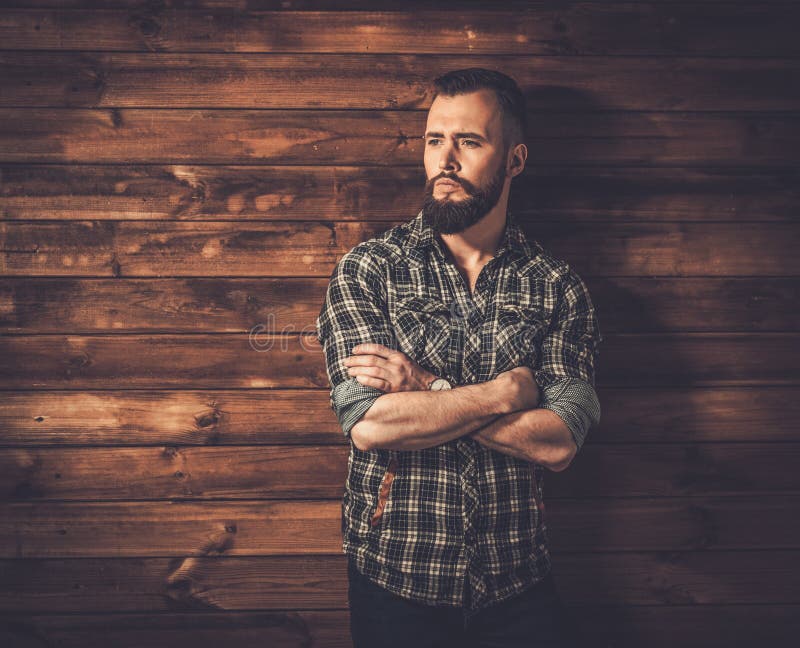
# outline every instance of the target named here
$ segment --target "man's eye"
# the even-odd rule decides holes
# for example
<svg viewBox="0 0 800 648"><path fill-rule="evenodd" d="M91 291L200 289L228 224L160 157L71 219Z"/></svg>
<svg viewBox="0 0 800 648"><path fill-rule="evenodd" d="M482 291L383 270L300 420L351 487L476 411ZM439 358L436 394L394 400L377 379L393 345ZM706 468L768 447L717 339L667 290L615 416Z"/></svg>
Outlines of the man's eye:
<svg viewBox="0 0 800 648"><path fill-rule="evenodd" d="M479 142L472 140L465 139L461 140L462 144L467 146L471 148L474 147L479 146ZM440 143L440 138L432 138L427 140L427 145L435 145Z"/></svg>

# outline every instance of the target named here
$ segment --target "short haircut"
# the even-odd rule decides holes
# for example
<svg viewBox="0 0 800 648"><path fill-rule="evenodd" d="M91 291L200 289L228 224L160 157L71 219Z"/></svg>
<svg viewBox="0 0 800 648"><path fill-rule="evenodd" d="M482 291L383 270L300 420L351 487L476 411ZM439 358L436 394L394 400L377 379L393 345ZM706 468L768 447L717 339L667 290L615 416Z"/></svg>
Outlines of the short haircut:
<svg viewBox="0 0 800 648"><path fill-rule="evenodd" d="M513 144L525 142L527 126L525 97L514 79L498 71L482 68L467 68L448 72L434 79L434 99L440 94L447 96L454 96L468 93L483 89L493 90L501 109L504 148L508 149Z"/></svg>

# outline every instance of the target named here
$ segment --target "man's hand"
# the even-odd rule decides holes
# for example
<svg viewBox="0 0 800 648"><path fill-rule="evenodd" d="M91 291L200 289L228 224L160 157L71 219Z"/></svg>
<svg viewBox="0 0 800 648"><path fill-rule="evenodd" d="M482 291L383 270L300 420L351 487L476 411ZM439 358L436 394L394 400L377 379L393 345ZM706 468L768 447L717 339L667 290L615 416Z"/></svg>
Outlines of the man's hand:
<svg viewBox="0 0 800 648"><path fill-rule="evenodd" d="M348 373L351 377L355 377L361 384L377 388L387 393L394 392L427 390L429 382L437 377L421 367L402 352L376 343L363 343L358 345L353 349L354 353L345 359L344 363L348 368Z"/></svg>
<svg viewBox="0 0 800 648"><path fill-rule="evenodd" d="M538 406L540 398L540 391L532 370L526 366L520 366L501 373L493 380L504 383L504 387L508 395L512 405L512 411L532 409Z"/></svg>
<svg viewBox="0 0 800 648"><path fill-rule="evenodd" d="M528 367L517 367L509 371L499 374L495 380L508 383L501 390L507 393L515 410L474 430L470 435L477 442L489 448L530 462L542 464L554 471L561 471L569 465L577 449L570 430L559 416L552 411L538 408L540 392L533 373Z"/></svg>

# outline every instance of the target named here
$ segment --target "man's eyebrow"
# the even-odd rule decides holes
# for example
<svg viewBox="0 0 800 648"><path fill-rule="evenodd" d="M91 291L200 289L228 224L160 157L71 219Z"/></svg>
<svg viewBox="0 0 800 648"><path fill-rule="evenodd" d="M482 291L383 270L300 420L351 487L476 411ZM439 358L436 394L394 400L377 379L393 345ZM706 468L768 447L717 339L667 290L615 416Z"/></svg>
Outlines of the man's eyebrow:
<svg viewBox="0 0 800 648"><path fill-rule="evenodd" d="M472 132L459 132L454 134L454 138L455 137L459 139L464 138L474 139L485 142L488 141L487 139L478 133ZM439 132L427 132L423 137L426 139L432 137L442 138L445 136Z"/></svg>

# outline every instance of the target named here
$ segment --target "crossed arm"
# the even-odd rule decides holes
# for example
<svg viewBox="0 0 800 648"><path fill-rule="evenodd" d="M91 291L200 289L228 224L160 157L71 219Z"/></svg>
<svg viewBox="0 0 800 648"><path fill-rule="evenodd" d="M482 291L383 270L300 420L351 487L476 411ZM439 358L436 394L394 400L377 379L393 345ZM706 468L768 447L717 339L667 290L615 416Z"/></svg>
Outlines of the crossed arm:
<svg viewBox="0 0 800 648"><path fill-rule="evenodd" d="M495 450L560 471L567 467L578 450L569 428L553 411L536 408L540 393L529 370L520 368L483 383L461 386L451 390L429 391L417 387L426 383L430 376L426 375L419 381L413 375L419 368L402 356L378 344L361 344L358 349L361 355L354 361L350 358L348 371L366 385L386 387L386 376L393 376L393 390L376 398L350 431L353 442L359 450L416 450L437 445L468 434L478 442ZM377 379L369 374L380 372L384 379Z"/></svg>
<svg viewBox="0 0 800 648"><path fill-rule="evenodd" d="M537 408L538 392L531 402L531 392L524 383L533 377L524 378L517 373L516 377L507 375L482 383L467 385L440 391L401 391L386 393L378 397L350 431L354 444L360 449L388 449L407 450L427 448L467 434L483 445L524 460L541 464L557 472L568 466L578 449L569 429L561 418L552 411ZM378 345L363 345L379 352Z"/></svg>
<svg viewBox="0 0 800 648"><path fill-rule="evenodd" d="M485 446L560 471L568 466L583 442L590 424L599 422L599 406L594 389L594 354L601 339L589 293L579 276L565 266L560 302L554 313L552 325L542 341L540 359L535 368L519 367L483 383L461 386L451 390L432 392L416 384L387 387L386 381L360 376L358 380L349 369L349 357L361 346L395 347L393 330L387 314L382 262L373 256L367 243L356 246L335 267L317 324L318 337L324 349L331 388L331 402L344 431L359 449L418 449L433 446L467 434ZM519 380L528 381L529 389L516 389L518 380L510 380L514 389L509 389L508 374L520 370ZM519 392L535 395L534 402L526 402ZM537 404L538 392L547 397Z"/></svg>
<svg viewBox="0 0 800 648"><path fill-rule="evenodd" d="M511 413L480 428L471 435L480 443L495 450L526 460L543 465L553 471L560 472L568 467L578 450L577 446L568 427L558 415L547 409L533 408Z"/></svg>
<svg viewBox="0 0 800 648"><path fill-rule="evenodd" d="M524 460L541 464L556 472L567 467L578 449L568 428L562 419L550 410L535 408L510 411L511 406L494 380L488 382L458 387L451 390L394 392L380 396L351 430L353 442L362 450L380 448L406 450L427 448L467 434L483 445Z"/></svg>

